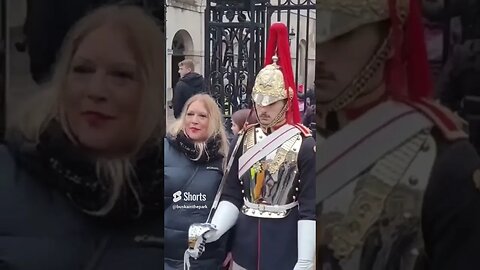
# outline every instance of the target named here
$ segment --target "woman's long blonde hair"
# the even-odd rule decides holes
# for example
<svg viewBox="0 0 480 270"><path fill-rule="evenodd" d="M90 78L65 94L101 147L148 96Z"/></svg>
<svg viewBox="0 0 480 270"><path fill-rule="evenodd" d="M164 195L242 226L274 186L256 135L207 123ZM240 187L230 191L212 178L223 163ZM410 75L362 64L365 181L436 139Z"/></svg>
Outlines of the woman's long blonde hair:
<svg viewBox="0 0 480 270"><path fill-rule="evenodd" d="M98 159L96 163L97 177L111 184L111 197L100 210L88 213L95 215L106 215L114 206L125 183L131 188L137 199L141 213L142 206L137 193L131 182L134 175L132 167L132 159L146 142L152 138L157 139L160 144L164 135L164 108L163 83L165 56L165 39L161 29L154 18L145 13L141 8L127 5L108 5L95 10L77 22L67 35L65 39L56 64L52 80L44 90L30 100L9 123L8 131L18 132L28 140L38 143L40 135L53 119L58 119L65 133L73 143L78 144L69 127L62 102L62 98L66 85L66 79L70 69L71 61L77 49L86 36L96 29L107 24L113 25L122 31L140 67L141 83L143 89L137 128L138 133L133 150L128 156L112 159Z"/></svg>
<svg viewBox="0 0 480 270"><path fill-rule="evenodd" d="M219 150L220 154L225 157L223 161L225 167L229 147L225 129L224 126L224 119L218 106L214 99L210 95L206 94L196 94L189 99L185 104L183 108L182 112L180 116L171 126L168 131L168 134L173 137L176 137L185 127L185 120L188 109L190 105L194 102L198 101L203 103L208 113L209 126L208 127L208 139L219 136L221 143ZM205 150L206 144L205 142L196 142L195 146L199 152L198 159L202 155Z"/></svg>

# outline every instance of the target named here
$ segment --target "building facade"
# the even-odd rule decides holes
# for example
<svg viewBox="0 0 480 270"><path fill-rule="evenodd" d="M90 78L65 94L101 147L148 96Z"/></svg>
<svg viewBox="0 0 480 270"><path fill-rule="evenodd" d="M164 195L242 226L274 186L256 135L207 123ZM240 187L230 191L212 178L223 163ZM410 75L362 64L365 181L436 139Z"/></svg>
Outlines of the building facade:
<svg viewBox="0 0 480 270"><path fill-rule="evenodd" d="M207 0L166 0L166 7L167 57L166 68L166 101L171 100L174 87L179 78L178 73L178 63L184 59L190 59L194 60L196 72L208 78L208 74L204 74L205 38L205 9L207 4ZM280 21L287 24L288 19L290 22L292 62L294 72L297 79L297 84L301 85L305 88L313 88L315 67L315 38L316 28L315 9L307 11L305 10L294 10L290 12L289 20L286 11L282 11L280 17ZM278 15L276 11L271 17L272 23L278 21ZM272 0L270 4L274 5L278 4L278 0ZM298 72L295 71L298 62ZM307 33L307 23L309 24ZM300 17L299 21L296 16Z"/></svg>

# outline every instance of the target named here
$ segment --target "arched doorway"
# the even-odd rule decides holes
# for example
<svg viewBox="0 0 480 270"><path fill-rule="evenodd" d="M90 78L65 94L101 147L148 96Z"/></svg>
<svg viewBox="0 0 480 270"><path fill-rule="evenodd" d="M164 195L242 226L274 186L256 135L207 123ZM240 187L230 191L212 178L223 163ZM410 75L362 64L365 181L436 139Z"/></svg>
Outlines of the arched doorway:
<svg viewBox="0 0 480 270"><path fill-rule="evenodd" d="M171 78L172 88L175 86L179 79L178 69L178 65L181 61L185 60L186 56L191 54L193 50L193 42L191 37L189 33L185 30L179 30L174 36L172 43L172 59L171 64L172 62L171 71L172 71Z"/></svg>

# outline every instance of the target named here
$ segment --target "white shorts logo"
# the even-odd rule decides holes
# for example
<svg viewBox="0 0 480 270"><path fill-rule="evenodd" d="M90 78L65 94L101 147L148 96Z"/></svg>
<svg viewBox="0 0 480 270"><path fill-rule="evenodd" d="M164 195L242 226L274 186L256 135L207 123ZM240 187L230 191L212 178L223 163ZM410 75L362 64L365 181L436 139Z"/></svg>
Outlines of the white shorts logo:
<svg viewBox="0 0 480 270"><path fill-rule="evenodd" d="M173 193L173 202L175 202L175 203L181 200L182 198L182 192L180 191L176 191L178 192Z"/></svg>

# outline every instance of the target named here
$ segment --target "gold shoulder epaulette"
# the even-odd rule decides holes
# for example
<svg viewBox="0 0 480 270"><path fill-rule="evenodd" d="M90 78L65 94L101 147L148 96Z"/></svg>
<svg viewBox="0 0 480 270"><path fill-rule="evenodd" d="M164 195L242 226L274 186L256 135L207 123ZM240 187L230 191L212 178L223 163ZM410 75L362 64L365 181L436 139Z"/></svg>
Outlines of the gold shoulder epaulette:
<svg viewBox="0 0 480 270"><path fill-rule="evenodd" d="M312 136L311 130L307 127L304 125L300 123L293 125L296 127L300 130L303 135L303 136L307 137Z"/></svg>

